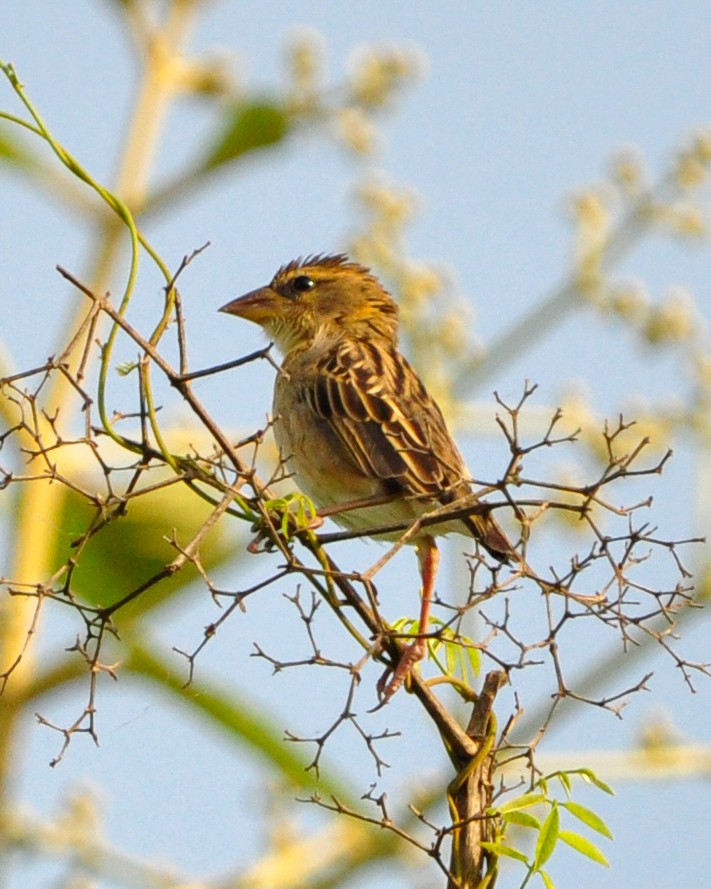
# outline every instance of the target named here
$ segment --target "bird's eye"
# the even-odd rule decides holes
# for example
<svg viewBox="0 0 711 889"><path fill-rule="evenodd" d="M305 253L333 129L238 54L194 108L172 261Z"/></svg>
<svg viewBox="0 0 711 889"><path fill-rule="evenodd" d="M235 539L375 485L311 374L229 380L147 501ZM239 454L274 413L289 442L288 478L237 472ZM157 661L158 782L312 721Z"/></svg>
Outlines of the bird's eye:
<svg viewBox="0 0 711 889"><path fill-rule="evenodd" d="M306 275L300 275L295 278L292 283L294 290L300 293L306 292L314 288L315 284L312 278Z"/></svg>

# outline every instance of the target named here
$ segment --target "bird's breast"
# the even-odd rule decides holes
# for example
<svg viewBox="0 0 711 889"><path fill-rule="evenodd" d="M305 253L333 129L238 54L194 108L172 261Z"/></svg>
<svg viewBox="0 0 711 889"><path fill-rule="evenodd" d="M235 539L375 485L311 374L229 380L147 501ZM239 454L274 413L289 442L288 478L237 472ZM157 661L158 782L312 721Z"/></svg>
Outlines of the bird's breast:
<svg viewBox="0 0 711 889"><path fill-rule="evenodd" d="M276 386L273 408L275 440L289 471L294 473L297 484L318 506L329 506L351 500L381 495L382 482L378 479L365 477L344 448L332 426L328 421L316 415L307 402L303 388L290 385L289 379L279 379Z"/></svg>

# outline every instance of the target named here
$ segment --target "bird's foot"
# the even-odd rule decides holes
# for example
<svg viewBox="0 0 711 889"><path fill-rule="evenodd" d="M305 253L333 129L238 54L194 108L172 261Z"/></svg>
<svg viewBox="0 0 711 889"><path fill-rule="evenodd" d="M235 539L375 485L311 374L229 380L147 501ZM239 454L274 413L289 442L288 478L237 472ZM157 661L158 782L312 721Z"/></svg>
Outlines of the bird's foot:
<svg viewBox="0 0 711 889"><path fill-rule="evenodd" d="M394 671L389 669L384 672L377 683L378 705L369 712L374 712L385 706L394 695L407 680L416 664L425 657L427 649L426 639L420 637L403 651L399 662Z"/></svg>
<svg viewBox="0 0 711 889"><path fill-rule="evenodd" d="M324 525L325 519L319 515L315 513L308 523L304 526L304 530L310 530L314 531L318 529Z"/></svg>
<svg viewBox="0 0 711 889"><path fill-rule="evenodd" d="M277 548L278 544L272 535L276 534L283 540L285 545L288 545L290 534L273 527L268 527L262 518L252 525L251 530L257 534L247 547L247 551L252 554L263 552L272 552ZM324 519L314 513L309 519L307 523L300 526L294 526L293 531L313 531L321 527L324 523Z"/></svg>
<svg viewBox="0 0 711 889"><path fill-rule="evenodd" d="M266 533L263 529L258 529L256 523L252 528L253 531L257 531L256 535L247 546L247 551L251 554L257 554L263 552L273 552L276 548L276 544Z"/></svg>

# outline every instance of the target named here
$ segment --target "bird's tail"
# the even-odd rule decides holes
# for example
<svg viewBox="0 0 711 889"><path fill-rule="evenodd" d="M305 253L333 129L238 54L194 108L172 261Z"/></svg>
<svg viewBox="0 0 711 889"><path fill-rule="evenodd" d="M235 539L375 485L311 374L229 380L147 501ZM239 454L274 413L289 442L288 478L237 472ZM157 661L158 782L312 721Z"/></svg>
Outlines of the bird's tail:
<svg viewBox="0 0 711 889"><path fill-rule="evenodd" d="M503 563L519 562L520 558L503 530L488 511L479 511L463 519L472 534L495 559Z"/></svg>

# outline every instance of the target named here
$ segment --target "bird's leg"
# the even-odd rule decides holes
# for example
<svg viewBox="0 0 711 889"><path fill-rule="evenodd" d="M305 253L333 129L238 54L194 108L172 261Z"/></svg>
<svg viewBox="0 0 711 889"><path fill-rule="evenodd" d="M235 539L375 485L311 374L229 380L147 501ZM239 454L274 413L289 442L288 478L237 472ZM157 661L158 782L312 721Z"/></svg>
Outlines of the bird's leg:
<svg viewBox="0 0 711 889"><path fill-rule="evenodd" d="M396 693L407 677L416 663L425 657L427 650L427 635L430 615L434 592L434 584L440 557L439 551L433 537L428 535L419 539L417 546L417 552L422 580L421 601L418 634L415 640L403 653L398 664L389 681L381 690L382 680L379 684L379 693L382 689L381 705L385 703Z"/></svg>

